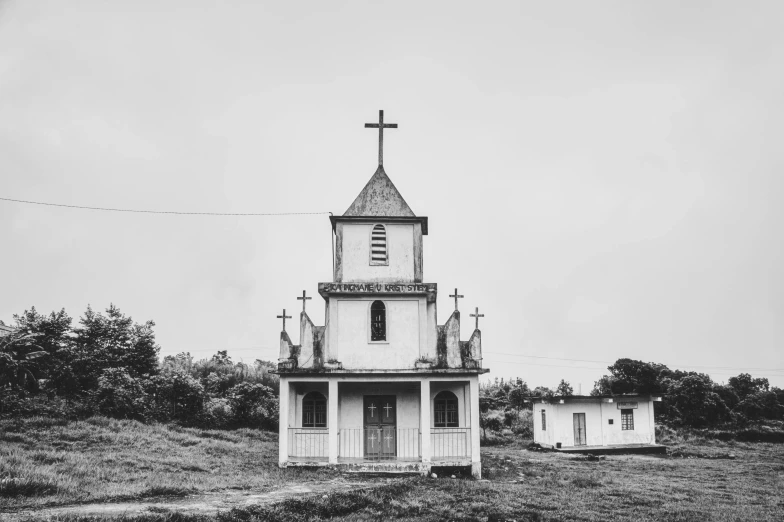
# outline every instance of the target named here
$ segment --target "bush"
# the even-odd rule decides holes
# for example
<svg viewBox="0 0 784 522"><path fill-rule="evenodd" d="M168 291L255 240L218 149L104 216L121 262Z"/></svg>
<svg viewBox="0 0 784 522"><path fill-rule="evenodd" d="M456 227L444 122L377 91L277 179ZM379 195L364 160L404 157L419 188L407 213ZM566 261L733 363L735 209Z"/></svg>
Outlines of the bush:
<svg viewBox="0 0 784 522"><path fill-rule="evenodd" d="M485 412L480 412L480 426L483 431L483 438L487 439L487 434L488 430L492 433L496 433L500 434L504 426L504 412L499 410L489 410Z"/></svg>
<svg viewBox="0 0 784 522"><path fill-rule="evenodd" d="M228 400L223 398L212 398L205 401L203 410L198 417L197 425L207 428L227 428L234 424L234 416Z"/></svg>
<svg viewBox="0 0 784 522"><path fill-rule="evenodd" d="M150 412L155 419L164 420L182 418L192 418L201 412L205 395L204 387L197 380L180 368L166 367L162 373L149 379L147 383L147 390L153 402Z"/></svg>
<svg viewBox="0 0 784 522"><path fill-rule="evenodd" d="M262 384L254 384L243 382L232 387L228 392L227 397L232 409L234 418L237 423L245 426L275 428L278 420L278 401L272 389Z"/></svg>
<svg viewBox="0 0 784 522"><path fill-rule="evenodd" d="M147 396L140 380L131 377L124 368L110 368L103 371L98 380L98 386L94 397L99 411L105 415L117 418L143 419L146 408Z"/></svg>
<svg viewBox="0 0 784 522"><path fill-rule="evenodd" d="M512 420L512 432L516 435L528 439L533 439L533 414L531 410L522 410L516 414Z"/></svg>

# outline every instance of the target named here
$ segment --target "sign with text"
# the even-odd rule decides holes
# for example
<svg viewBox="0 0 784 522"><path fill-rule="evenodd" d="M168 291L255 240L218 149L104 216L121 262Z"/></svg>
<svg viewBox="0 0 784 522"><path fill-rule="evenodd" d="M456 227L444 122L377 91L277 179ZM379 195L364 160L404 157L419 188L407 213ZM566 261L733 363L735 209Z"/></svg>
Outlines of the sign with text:
<svg viewBox="0 0 784 522"><path fill-rule="evenodd" d="M618 401L617 404L617 408L620 409L637 409L638 407L638 402L634 401Z"/></svg>
<svg viewBox="0 0 784 522"><path fill-rule="evenodd" d="M352 293L350 294L362 293L410 294L422 294L436 291L436 284L410 283L319 283L319 292L332 293Z"/></svg>

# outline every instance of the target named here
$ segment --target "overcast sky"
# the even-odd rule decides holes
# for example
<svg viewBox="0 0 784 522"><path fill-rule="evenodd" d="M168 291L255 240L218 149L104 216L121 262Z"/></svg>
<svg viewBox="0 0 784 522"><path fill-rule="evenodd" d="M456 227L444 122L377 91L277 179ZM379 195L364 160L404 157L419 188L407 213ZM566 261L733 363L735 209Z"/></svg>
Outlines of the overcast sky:
<svg viewBox="0 0 784 522"><path fill-rule="evenodd" d="M744 370L784 387L784 242L783 238L784 2L387 2L357 2L57 1L0 0L0 197L76 205L193 212L344 212L377 168L377 131L362 128L382 110L399 129L386 131L385 169L415 213L430 217L424 252L425 281L439 284L439 324L451 313L453 287L460 289L464 340L472 333L467 311L480 306L485 366L493 377L522 377L531 385L555 386L563 376L586 394L611 361L624 356L708 373L719 382ZM154 319L162 355L188 351L201 358L226 349L235 360L276 359L282 307L296 317L303 288L316 297L308 305L315 323L323 324L323 304L316 283L331 280L331 230L328 216L222 217L128 214L45 207L0 201L0 320L33 306L43 313L62 308L77 319L88 305L103 311L111 302L138 321Z"/></svg>

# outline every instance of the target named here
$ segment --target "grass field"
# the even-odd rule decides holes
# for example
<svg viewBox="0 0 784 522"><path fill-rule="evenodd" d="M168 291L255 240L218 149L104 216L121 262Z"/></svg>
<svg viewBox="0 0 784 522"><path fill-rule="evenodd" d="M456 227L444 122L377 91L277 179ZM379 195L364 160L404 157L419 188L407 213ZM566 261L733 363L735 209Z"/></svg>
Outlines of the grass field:
<svg viewBox="0 0 784 522"><path fill-rule="evenodd" d="M40 418L0 422L0 510L23 507L104 501L113 501L161 496L182 496L194 493L227 489L264 491L302 480L319 480L327 472L304 470L280 470L277 466L277 434L258 430L244 429L228 431L194 429L93 417L85 421L73 422Z"/></svg>
<svg viewBox="0 0 784 522"><path fill-rule="evenodd" d="M151 513L127 520L220 521L239 520L515 520L784 520L784 445L687 440L673 435L670 456L611 456L599 461L576 456L528 451L523 443L483 448L483 480L414 477L383 483L372 489L291 498L272 505L240 508L213 516L179 516L170 512ZM279 470L276 466L276 435L254 430L214 431L175 428L96 418L84 422L60 423L40 419L0 423L0 500L0 510L14 510L24 506L138 498L242 488L263 491L302 481L325 481L336 475L329 471ZM66 520L87 520L70 515Z"/></svg>

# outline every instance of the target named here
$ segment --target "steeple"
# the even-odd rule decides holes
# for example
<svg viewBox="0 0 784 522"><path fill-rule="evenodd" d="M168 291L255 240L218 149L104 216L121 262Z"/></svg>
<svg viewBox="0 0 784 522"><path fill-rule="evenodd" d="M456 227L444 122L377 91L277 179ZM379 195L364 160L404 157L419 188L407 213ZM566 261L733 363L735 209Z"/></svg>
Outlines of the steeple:
<svg viewBox="0 0 784 522"><path fill-rule="evenodd" d="M393 183L385 172L383 166L379 165L375 173L354 201L342 216L377 216L400 217L416 217Z"/></svg>
<svg viewBox="0 0 784 522"><path fill-rule="evenodd" d="M337 232L337 223L368 224L376 225L382 223L386 225L395 224L416 224L417 243L417 256L421 257L421 235L428 235L428 218L424 216L416 216L386 173L383 164L383 129L388 128L398 128L397 124L384 123L383 111L379 111L379 123L367 123L364 127L378 129L379 133L379 163L376 171L356 198L342 216L329 216L333 229ZM335 273L339 274L340 270Z"/></svg>

